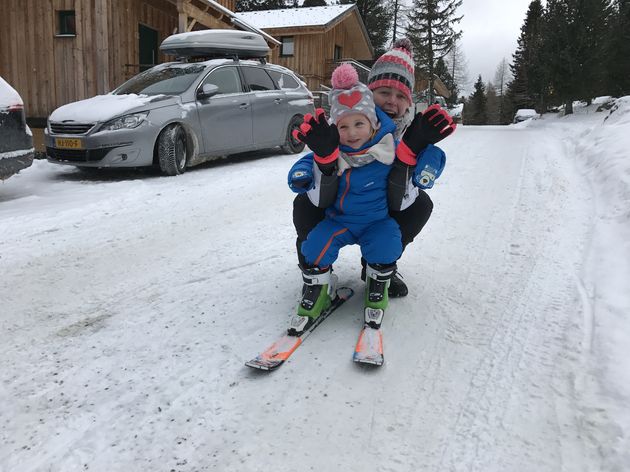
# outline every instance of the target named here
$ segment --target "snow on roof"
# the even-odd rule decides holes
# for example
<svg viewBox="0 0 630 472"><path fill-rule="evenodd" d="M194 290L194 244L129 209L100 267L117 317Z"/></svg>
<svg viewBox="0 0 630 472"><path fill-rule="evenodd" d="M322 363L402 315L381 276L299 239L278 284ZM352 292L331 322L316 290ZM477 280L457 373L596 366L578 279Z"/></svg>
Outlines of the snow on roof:
<svg viewBox="0 0 630 472"><path fill-rule="evenodd" d="M296 8L258 11L237 13L236 16L260 29L271 28L285 28L307 26L325 26L354 7L354 4L347 4L343 5L337 5L316 7Z"/></svg>
<svg viewBox="0 0 630 472"><path fill-rule="evenodd" d="M22 105L23 102L18 92L1 77L0 78L0 107L8 107L14 105Z"/></svg>

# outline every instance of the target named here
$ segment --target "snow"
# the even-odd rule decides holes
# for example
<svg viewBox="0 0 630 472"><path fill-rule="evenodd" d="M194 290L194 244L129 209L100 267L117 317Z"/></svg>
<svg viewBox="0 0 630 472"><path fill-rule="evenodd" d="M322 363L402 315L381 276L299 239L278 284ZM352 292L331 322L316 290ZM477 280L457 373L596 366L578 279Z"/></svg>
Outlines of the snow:
<svg viewBox="0 0 630 472"><path fill-rule="evenodd" d="M118 95L106 94L75 102L70 103L62 106L53 111L48 120L53 122L74 121L79 121L83 123L103 122L115 117L123 114L135 108L144 106L157 99L162 96L157 95L151 96L146 95L126 94Z"/></svg>
<svg viewBox="0 0 630 472"><path fill-rule="evenodd" d="M630 469L630 292L630 172L629 149L630 100L627 96L606 112L595 113L598 104L577 107L574 116L547 115L511 126L461 126L443 145L449 158L446 170L430 193L436 207L426 229L406 250L399 267L411 291L406 298L392 300L384 322L385 364L381 369L361 369L350 360L362 320L358 247L345 248L334 268L343 283L360 292L321 326L278 372L263 375L242 365L285 329L301 290L291 218L293 196L286 188L286 172L298 156L270 155L234 158L196 168L177 178L127 171L91 174L41 161L0 185L0 324L0 470L40 471L110 470L243 471L347 470L352 471L621 471Z"/></svg>
<svg viewBox="0 0 630 472"><path fill-rule="evenodd" d="M7 152L0 153L0 160L5 159L10 159L20 157L34 152L34 148L28 148L30 149L19 150ZM28 129L26 130L30 132L30 129L26 128Z"/></svg>
<svg viewBox="0 0 630 472"><path fill-rule="evenodd" d="M0 76L0 108L5 108L14 105L23 105L23 101L17 91L7 82Z"/></svg>
<svg viewBox="0 0 630 472"><path fill-rule="evenodd" d="M241 19L260 29L279 28L286 28L306 26L324 26L342 15L355 6L354 4L347 4L343 5L337 5L313 7L272 10L256 11L240 13L236 13L236 17Z"/></svg>

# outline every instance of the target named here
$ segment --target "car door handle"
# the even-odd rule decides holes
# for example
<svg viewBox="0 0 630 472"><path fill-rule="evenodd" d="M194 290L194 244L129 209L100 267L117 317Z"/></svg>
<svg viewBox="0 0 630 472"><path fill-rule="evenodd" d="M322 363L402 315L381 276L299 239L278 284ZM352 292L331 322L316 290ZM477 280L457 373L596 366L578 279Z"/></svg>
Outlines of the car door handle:
<svg viewBox="0 0 630 472"><path fill-rule="evenodd" d="M280 104L282 102L282 98L277 98L275 100L274 98L274 102L277 104Z"/></svg>
<svg viewBox="0 0 630 472"><path fill-rule="evenodd" d="M249 108L249 104L247 103L243 103L239 105L240 110L241 109L245 109Z"/></svg>

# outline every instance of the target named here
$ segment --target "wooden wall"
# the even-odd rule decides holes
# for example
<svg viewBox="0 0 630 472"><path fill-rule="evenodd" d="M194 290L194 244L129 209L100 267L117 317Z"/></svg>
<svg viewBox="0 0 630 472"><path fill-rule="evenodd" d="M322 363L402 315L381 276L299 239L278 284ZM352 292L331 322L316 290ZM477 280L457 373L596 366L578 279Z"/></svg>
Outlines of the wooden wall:
<svg viewBox="0 0 630 472"><path fill-rule="evenodd" d="M373 58L369 49L363 38L358 42L356 31L352 31L354 19L351 15L326 32L323 28L275 29L265 31L280 41L282 36L294 36L294 55L290 57L280 57L281 45L272 51L270 62L287 67L300 74L305 80L310 90L318 90L322 84L330 86L330 76L329 63L333 60L335 44L342 47L342 59L368 60Z"/></svg>
<svg viewBox="0 0 630 472"><path fill-rule="evenodd" d="M158 31L158 43L171 34L177 26L177 8L168 0L0 0L0 75L22 95L28 118L44 119L56 108L67 103L108 92L139 71L138 24L141 23ZM77 33L74 37L57 37L57 10L75 10ZM165 60L165 56L160 55L159 61Z"/></svg>

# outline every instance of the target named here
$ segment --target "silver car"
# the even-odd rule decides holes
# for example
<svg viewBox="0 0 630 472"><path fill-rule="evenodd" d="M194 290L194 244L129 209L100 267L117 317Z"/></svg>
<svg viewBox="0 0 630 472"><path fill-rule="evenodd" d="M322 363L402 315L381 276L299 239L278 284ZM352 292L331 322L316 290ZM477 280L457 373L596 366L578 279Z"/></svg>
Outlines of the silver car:
<svg viewBox="0 0 630 472"><path fill-rule="evenodd" d="M34 151L32 134L26 123L23 102L18 92L0 76L0 181L4 180L30 166L33 161Z"/></svg>
<svg viewBox="0 0 630 472"><path fill-rule="evenodd" d="M111 93L68 104L56 109L49 117L45 137L48 162L77 166L81 168L158 166L165 175L182 174L186 168L219 156L280 146L285 153L300 153L305 146L293 138L292 131L298 128L305 114L314 112L313 96L302 81L289 69L260 61L221 58L198 62L174 62L158 65L130 79Z"/></svg>

